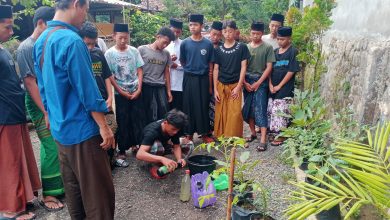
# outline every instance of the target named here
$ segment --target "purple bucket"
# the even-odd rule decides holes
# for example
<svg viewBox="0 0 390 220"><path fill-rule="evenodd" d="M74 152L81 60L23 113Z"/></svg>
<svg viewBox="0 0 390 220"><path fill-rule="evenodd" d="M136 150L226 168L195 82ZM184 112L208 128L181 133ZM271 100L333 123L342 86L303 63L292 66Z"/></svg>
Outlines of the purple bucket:
<svg viewBox="0 0 390 220"><path fill-rule="evenodd" d="M191 189L192 199L195 207L201 208L205 208L205 207L214 205L216 201L216 190L212 181L210 181L208 186L206 190L206 182L209 175L208 172L204 171L203 173L199 173L191 176Z"/></svg>

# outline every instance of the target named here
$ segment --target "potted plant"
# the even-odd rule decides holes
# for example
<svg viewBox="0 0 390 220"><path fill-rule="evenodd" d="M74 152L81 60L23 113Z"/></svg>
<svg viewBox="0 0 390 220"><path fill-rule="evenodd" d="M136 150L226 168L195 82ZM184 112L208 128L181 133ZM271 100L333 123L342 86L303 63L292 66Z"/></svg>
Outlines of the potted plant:
<svg viewBox="0 0 390 220"><path fill-rule="evenodd" d="M250 151L242 151L235 161L235 167L233 193L232 220L257 219L272 219L267 216L268 192L266 192L260 183L249 177L246 174L250 172L261 160L250 160ZM210 175L210 181L213 179L218 179L221 174L229 174L231 149L233 147L245 149L245 140L241 138L233 137L230 138L220 137L217 142L205 143L198 146L197 149L202 149L207 150L210 154L213 150L222 156L222 160L215 160L215 161L219 167Z"/></svg>
<svg viewBox="0 0 390 220"><path fill-rule="evenodd" d="M298 188L290 194L290 198L298 203L292 205L285 211L285 215L290 219L304 219L310 215L317 214L324 210L328 210L340 204L341 211L345 213L344 219L348 219L364 205L370 205L376 208L386 219L390 218L388 211L390 207L390 147L388 144L390 140L390 123L388 122L383 125L378 124L374 134L369 130L367 130L367 137L368 143L348 140L342 140L336 141L336 151L332 154L336 158L345 161L347 165L343 165L336 166L330 165L332 172L334 172L341 178L338 180L317 168L318 172L322 173L325 178L321 179L309 175L309 177L320 183L322 187L302 182L290 182Z"/></svg>

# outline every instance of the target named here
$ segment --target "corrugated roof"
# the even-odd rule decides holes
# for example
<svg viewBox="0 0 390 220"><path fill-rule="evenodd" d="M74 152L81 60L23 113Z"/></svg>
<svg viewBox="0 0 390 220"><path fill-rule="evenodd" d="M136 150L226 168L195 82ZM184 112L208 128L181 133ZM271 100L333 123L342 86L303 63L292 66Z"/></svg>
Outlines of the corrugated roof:
<svg viewBox="0 0 390 220"><path fill-rule="evenodd" d="M104 3L109 4L122 6L129 7L144 8L138 5L122 1L118 0L91 0L91 2L102 3Z"/></svg>

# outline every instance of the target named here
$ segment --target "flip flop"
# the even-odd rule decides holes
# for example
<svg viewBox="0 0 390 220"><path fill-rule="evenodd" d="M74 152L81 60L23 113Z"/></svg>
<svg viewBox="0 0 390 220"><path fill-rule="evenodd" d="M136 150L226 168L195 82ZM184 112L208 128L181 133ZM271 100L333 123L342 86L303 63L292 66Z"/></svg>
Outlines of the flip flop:
<svg viewBox="0 0 390 220"><path fill-rule="evenodd" d="M257 136L255 135L251 135L250 137L246 137L245 140L245 141L249 143L252 142L257 139Z"/></svg>
<svg viewBox="0 0 390 220"><path fill-rule="evenodd" d="M12 217L5 217L3 213L0 213L0 220L16 220L17 218L22 216L23 215L34 214L29 218L25 220L31 220L36 219L36 215L34 213L25 211L23 212L21 212Z"/></svg>
<svg viewBox="0 0 390 220"><path fill-rule="evenodd" d="M271 146L276 146L274 147L282 145L284 142L285 141L275 141L275 140L271 142Z"/></svg>
<svg viewBox="0 0 390 220"><path fill-rule="evenodd" d="M256 148L257 151L262 152L267 150L267 144L265 143L260 143Z"/></svg>
<svg viewBox="0 0 390 220"><path fill-rule="evenodd" d="M121 167L125 168L129 166L129 163L126 161L122 159L117 159L115 162L115 166L120 167Z"/></svg>
<svg viewBox="0 0 390 220"><path fill-rule="evenodd" d="M61 203L58 199L49 199L45 201L42 201L44 200L39 201L39 204L45 209L50 212L62 210L64 206L65 205L63 204L62 204L63 206L61 207L55 208L51 208L46 205L46 203L51 202L52 202L58 205Z"/></svg>

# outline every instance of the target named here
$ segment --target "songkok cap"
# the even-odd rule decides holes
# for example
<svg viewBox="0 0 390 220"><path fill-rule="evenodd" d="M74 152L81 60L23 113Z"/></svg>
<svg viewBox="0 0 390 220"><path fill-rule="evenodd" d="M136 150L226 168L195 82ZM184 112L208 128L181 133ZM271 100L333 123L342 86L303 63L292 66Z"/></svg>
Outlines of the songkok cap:
<svg viewBox="0 0 390 220"><path fill-rule="evenodd" d="M288 37L292 35L292 28L290 27L284 26L286 27L282 27L278 28L277 32L277 36L282 37Z"/></svg>
<svg viewBox="0 0 390 220"><path fill-rule="evenodd" d="M8 19L13 18L12 11L12 7L8 5L0 5L0 19Z"/></svg>
<svg viewBox="0 0 390 220"><path fill-rule="evenodd" d="M253 21L251 25L251 30L264 32L264 23L262 22L257 21Z"/></svg>
<svg viewBox="0 0 390 220"><path fill-rule="evenodd" d="M114 24L114 30L112 31L117 32L124 32L129 33L129 29L128 24L118 23L116 24Z"/></svg>
<svg viewBox="0 0 390 220"><path fill-rule="evenodd" d="M189 22L197 22L203 24L204 18L205 17L201 14L190 14L189 17Z"/></svg>
<svg viewBox="0 0 390 220"><path fill-rule="evenodd" d="M182 29L183 27L183 22L178 19L174 18L171 18L170 21L170 26L175 28Z"/></svg>
<svg viewBox="0 0 390 220"><path fill-rule="evenodd" d="M212 26L211 24L211 29L215 29L216 30L221 31L223 26L223 23L219 21L213 21Z"/></svg>
<svg viewBox="0 0 390 220"><path fill-rule="evenodd" d="M55 9L51 7L45 6L41 6L43 7L40 7L36 10L33 18L33 22L34 26L36 25L39 20L40 19L41 19L46 22L52 20L55 14Z"/></svg>
<svg viewBox="0 0 390 220"><path fill-rule="evenodd" d="M271 17L271 21L277 21L282 23L283 25L284 20L284 16L280 14L273 14Z"/></svg>

